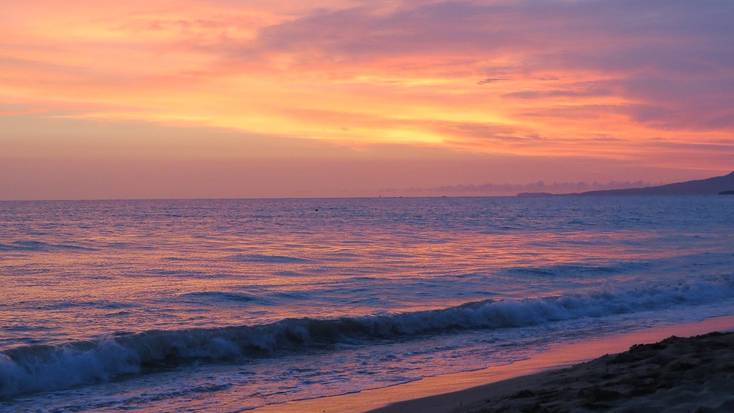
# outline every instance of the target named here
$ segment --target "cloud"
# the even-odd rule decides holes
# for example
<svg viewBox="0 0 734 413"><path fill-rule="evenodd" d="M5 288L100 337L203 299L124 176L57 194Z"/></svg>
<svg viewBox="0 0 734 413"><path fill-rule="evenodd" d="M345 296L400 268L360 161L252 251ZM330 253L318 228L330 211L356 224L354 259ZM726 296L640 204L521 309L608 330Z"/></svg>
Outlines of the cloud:
<svg viewBox="0 0 734 413"><path fill-rule="evenodd" d="M590 157L666 169L679 164L691 169L726 170L731 168L730 140L734 137L734 54L730 45L734 34L734 2L727 0L676 1L528 0L329 0L294 2L283 0L138 0L106 4L89 0L70 1L42 0L8 4L0 18L0 123L15 127L33 125L22 138L1 136L0 143L31 157L58 149L52 130L64 121L63 133L73 151L115 157L112 148L123 148L125 152L178 159L210 153L276 155L315 160L323 150L330 157L431 160L458 156L540 157L555 159ZM573 163L576 174L594 167L593 163ZM216 131L237 135L218 139Z"/></svg>
<svg viewBox="0 0 734 413"><path fill-rule="evenodd" d="M502 67L502 76L479 77L474 83L485 84L507 80L511 77L558 79L558 76L542 74L557 72L573 80L560 88L513 90L502 96L512 99L566 98L612 96L627 100L630 104L626 112L633 121L652 126L692 129L731 129L733 116L727 98L734 93L734 55L731 51L731 40L734 36L734 3L727 1L674 2L659 0L641 2L628 0L612 2L551 0L542 2L528 1L459 1L437 2L412 6L408 3L390 13L375 13L367 6L332 12L324 11L269 27L261 31L256 42L260 50L292 54L293 66L322 57L343 66L360 65L369 70L383 61L409 58L431 60L428 66L450 61L457 56L472 56L472 61L457 62L456 66L480 76L492 59L499 56L513 63ZM589 82L573 82L574 76L597 77Z"/></svg>
<svg viewBox="0 0 734 413"><path fill-rule="evenodd" d="M486 78L476 83L479 85L483 85L498 82L509 80L506 78Z"/></svg>
<svg viewBox="0 0 734 413"><path fill-rule="evenodd" d="M604 96L613 96L615 93L612 82L607 81L594 81L590 82L577 82L564 85L563 88L555 88L535 90L528 90L514 91L503 95L504 98L527 99L562 98L595 97Z"/></svg>

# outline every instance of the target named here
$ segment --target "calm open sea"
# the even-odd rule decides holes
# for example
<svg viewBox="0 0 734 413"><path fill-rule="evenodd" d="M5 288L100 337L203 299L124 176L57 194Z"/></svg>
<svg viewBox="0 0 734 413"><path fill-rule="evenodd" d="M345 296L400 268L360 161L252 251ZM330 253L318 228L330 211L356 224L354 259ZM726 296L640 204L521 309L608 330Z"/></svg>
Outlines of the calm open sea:
<svg viewBox="0 0 734 413"><path fill-rule="evenodd" d="M273 403L338 394L403 383L427 376L510 363L547 348L548 344L582 340L616 332L734 313L734 199L723 197L557 198L468 198L36 202L0 202L0 410L19 411L145 410L150 411L239 411Z"/></svg>

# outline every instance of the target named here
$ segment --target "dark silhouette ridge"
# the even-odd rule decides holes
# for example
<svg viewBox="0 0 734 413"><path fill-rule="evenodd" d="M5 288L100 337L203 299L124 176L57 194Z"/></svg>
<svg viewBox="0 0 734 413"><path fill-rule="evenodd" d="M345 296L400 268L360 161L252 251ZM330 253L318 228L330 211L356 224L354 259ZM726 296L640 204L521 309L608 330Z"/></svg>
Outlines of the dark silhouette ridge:
<svg viewBox="0 0 734 413"><path fill-rule="evenodd" d="M734 190L731 190L727 191L723 191L718 194L720 195L734 195Z"/></svg>
<svg viewBox="0 0 734 413"><path fill-rule="evenodd" d="M523 192L517 194L518 197L527 198L542 197L553 196L556 194L545 192Z"/></svg>
<svg viewBox="0 0 734 413"><path fill-rule="evenodd" d="M716 195L725 192L730 192L734 186L734 171L728 175L699 180L695 180L658 186L612 190L602 190L579 193L572 195L591 196L603 196L612 195L616 196L639 195Z"/></svg>

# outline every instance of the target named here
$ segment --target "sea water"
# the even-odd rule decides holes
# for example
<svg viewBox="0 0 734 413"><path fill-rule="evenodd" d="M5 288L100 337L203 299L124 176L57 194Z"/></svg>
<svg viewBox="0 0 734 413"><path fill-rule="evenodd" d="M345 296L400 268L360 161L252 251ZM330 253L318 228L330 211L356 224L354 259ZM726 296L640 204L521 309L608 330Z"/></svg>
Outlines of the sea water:
<svg viewBox="0 0 734 413"><path fill-rule="evenodd" d="M734 314L734 198L708 197L405 198L349 199L0 202L0 411L241 411L275 403L361 391L413 381L423 377L513 363L558 343L578 341L623 331Z"/></svg>

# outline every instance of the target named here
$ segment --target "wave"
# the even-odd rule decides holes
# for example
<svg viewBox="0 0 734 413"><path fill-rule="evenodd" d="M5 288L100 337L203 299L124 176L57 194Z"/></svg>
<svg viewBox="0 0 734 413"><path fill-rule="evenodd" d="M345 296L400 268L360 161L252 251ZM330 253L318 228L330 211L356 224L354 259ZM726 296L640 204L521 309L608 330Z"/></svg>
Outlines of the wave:
<svg viewBox="0 0 734 413"><path fill-rule="evenodd" d="M515 267L504 270L503 273L514 275L524 275L546 277L556 277L586 275L592 276L595 275L604 275L621 273L629 271L638 270L646 268L649 264L645 262L631 262L625 262L613 263L606 265L578 264L571 263L536 267Z"/></svg>
<svg viewBox="0 0 734 413"><path fill-rule="evenodd" d="M251 302L258 299L254 296L242 293L215 291L208 291L204 292L194 292L182 294L178 298L190 301L199 302L209 304L215 304L223 302Z"/></svg>
<svg viewBox="0 0 734 413"><path fill-rule="evenodd" d="M479 329L495 329L538 325L566 320L600 317L714 302L734 297L734 275L696 282L683 282L660 286L651 284L632 289L602 290L590 293L516 300L478 301L444 309L329 319L286 319L270 324L216 328L141 332L52 346L26 346L0 352L0 398L10 398L21 394L62 389L82 385L110 381L124 376L141 374L163 368L173 368L195 362L240 362L247 359L333 346L341 343L362 344L384 340L407 339L421 336Z"/></svg>
<svg viewBox="0 0 734 413"><path fill-rule="evenodd" d="M0 251L15 252L40 252L63 251L93 251L95 249L72 244L54 244L38 241L26 240L28 241L15 241L9 244L0 243Z"/></svg>
<svg viewBox="0 0 734 413"><path fill-rule="evenodd" d="M287 256L273 255L251 254L237 254L228 257L229 260L240 262L261 263L287 264L290 263L306 263L310 262L310 260L302 258Z"/></svg>
<svg viewBox="0 0 734 413"><path fill-rule="evenodd" d="M108 310L125 309L137 307L137 304L130 302L119 302L107 300L92 300L86 301L82 300L78 301L62 300L29 300L27 301L23 301L12 304L12 307L35 310L49 310L53 311L66 310L74 308L92 308Z"/></svg>

